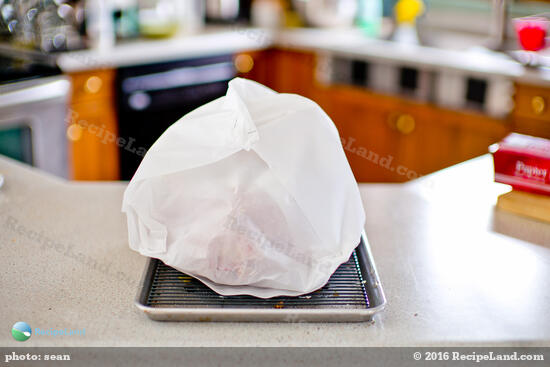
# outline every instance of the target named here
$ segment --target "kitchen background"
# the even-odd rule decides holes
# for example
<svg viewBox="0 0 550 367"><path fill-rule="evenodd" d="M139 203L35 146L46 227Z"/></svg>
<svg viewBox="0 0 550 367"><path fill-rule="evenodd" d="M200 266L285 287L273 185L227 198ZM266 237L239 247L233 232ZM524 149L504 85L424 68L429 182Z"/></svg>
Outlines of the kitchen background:
<svg viewBox="0 0 550 367"><path fill-rule="evenodd" d="M550 52L544 50L550 1L462 0L240 0L0 0L0 153L35 166L57 175L75 180L130 180L147 149L179 117L203 104L225 94L228 81L237 76L253 79L280 92L297 93L317 101L337 125L353 172L359 182L404 182L488 152L488 147L513 131L550 138ZM538 14L537 19L517 19Z"/></svg>

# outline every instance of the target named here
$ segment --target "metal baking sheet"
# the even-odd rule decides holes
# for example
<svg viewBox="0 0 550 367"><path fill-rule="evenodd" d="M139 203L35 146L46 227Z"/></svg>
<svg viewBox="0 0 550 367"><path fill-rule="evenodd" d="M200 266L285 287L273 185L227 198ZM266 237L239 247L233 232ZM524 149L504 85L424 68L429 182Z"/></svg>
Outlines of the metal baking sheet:
<svg viewBox="0 0 550 367"><path fill-rule="evenodd" d="M149 259L142 280L135 303L137 307L153 320L166 321L200 321L253 322L349 322L368 321L385 307L386 300L366 237L363 233L358 246L348 261L340 266L323 288L309 294L295 297L278 297L267 299L262 299L250 296L222 296L211 290L199 281L166 265L157 259Z"/></svg>

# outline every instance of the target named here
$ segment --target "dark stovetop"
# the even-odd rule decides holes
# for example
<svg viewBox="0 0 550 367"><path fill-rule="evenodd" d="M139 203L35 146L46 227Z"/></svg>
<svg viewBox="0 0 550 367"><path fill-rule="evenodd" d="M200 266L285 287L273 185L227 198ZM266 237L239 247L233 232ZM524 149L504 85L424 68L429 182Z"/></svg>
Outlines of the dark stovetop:
<svg viewBox="0 0 550 367"><path fill-rule="evenodd" d="M37 58L0 54L0 85L32 79L62 74L61 70L53 64Z"/></svg>

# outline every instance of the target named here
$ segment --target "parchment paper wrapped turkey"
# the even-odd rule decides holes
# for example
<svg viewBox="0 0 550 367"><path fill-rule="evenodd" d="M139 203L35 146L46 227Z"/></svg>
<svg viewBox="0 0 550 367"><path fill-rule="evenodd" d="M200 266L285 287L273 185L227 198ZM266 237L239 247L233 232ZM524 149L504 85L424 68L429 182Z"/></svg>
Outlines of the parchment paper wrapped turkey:
<svg viewBox="0 0 550 367"><path fill-rule="evenodd" d="M264 298L283 295L292 296L311 292L323 286L339 265L347 260L359 241L364 223L364 213L357 186L345 156L336 128L330 119L317 104L299 95L277 93L255 82L238 78L231 81L226 95L187 114L167 129L147 153L125 192L122 209L127 215L130 247L144 255L160 259L168 265L197 278L218 293L225 295L247 294Z"/></svg>

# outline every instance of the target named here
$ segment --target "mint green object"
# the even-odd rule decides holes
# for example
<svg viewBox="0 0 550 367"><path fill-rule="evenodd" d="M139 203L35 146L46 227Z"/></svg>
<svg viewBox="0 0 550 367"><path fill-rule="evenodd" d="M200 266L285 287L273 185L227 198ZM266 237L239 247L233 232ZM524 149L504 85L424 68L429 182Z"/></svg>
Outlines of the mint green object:
<svg viewBox="0 0 550 367"><path fill-rule="evenodd" d="M364 33L370 37L379 37L382 23L383 11L383 0L359 0L359 7L357 20L357 24L361 30L362 29Z"/></svg>

